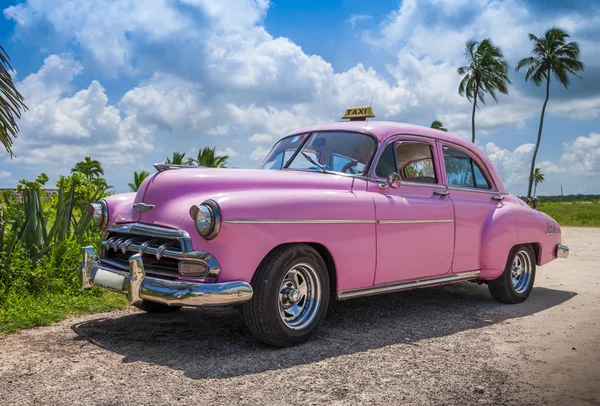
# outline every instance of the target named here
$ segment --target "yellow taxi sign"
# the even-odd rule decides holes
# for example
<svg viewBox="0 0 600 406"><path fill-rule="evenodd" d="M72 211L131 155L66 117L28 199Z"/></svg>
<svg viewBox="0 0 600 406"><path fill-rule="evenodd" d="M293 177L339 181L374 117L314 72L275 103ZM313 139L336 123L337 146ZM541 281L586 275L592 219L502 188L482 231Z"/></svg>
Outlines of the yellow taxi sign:
<svg viewBox="0 0 600 406"><path fill-rule="evenodd" d="M354 107L346 109L342 119L363 119L375 117L373 112L371 106L365 106L361 107Z"/></svg>

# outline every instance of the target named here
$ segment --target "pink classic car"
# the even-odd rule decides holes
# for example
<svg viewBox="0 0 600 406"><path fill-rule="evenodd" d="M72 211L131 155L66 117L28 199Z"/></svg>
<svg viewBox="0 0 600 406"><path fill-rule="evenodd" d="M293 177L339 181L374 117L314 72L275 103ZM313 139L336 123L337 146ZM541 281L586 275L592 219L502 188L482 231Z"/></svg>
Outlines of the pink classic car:
<svg viewBox="0 0 600 406"><path fill-rule="evenodd" d="M170 312L185 306L241 305L249 329L260 341L277 346L291 346L308 340L322 324L330 300L338 300L471 280L487 284L493 297L503 303L523 302L532 290L537 266L568 255L568 248L561 244L561 231L555 220L508 193L490 160L480 148L460 137L428 128L392 122L365 121L373 115L370 107L346 110L348 121L308 127L291 132L275 144L259 169L222 169L156 164L158 172L146 179L137 193L125 193L108 197L88 207L103 234L98 257L92 247L85 247L81 286L88 290L93 285L127 294L131 304L148 312Z"/></svg>

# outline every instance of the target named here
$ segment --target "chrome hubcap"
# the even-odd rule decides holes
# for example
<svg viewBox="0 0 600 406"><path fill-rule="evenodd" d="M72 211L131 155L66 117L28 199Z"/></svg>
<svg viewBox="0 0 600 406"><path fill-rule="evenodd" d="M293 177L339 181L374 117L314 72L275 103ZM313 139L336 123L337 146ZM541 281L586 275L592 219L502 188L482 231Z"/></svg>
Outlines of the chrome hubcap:
<svg viewBox="0 0 600 406"><path fill-rule="evenodd" d="M532 280L532 271L533 267L532 263L532 259L527 251L522 250L517 253L513 261L511 270L512 282L513 287L516 293L524 293L529 287Z"/></svg>
<svg viewBox="0 0 600 406"><path fill-rule="evenodd" d="M321 285L316 270L310 265L303 262L292 267L285 275L281 283L279 291L279 311L281 319L289 328L298 330L303 328L310 324L314 319L318 311L320 305L321 291Z"/></svg>

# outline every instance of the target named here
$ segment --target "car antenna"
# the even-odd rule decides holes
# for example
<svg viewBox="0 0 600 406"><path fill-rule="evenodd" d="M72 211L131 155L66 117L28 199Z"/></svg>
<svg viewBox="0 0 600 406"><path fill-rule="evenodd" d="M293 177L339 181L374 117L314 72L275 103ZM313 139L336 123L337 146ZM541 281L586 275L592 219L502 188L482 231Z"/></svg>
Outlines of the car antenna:
<svg viewBox="0 0 600 406"><path fill-rule="evenodd" d="M365 127L364 132L366 132L369 117L365 117ZM372 105L374 97L372 97L371 100L369 107L372 108Z"/></svg>
<svg viewBox="0 0 600 406"><path fill-rule="evenodd" d="M364 131L366 134L368 123L368 121L369 117L365 117L365 126ZM352 183L351 187L353 190L354 184L355 177L352 178ZM369 107L372 108L372 105L374 97L372 97L371 100Z"/></svg>

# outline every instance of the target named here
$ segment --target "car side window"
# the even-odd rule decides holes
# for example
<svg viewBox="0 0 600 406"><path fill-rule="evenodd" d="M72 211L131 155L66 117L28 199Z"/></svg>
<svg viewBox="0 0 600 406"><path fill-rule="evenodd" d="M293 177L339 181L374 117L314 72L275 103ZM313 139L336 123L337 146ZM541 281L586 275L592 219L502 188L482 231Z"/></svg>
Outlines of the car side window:
<svg viewBox="0 0 600 406"><path fill-rule="evenodd" d="M490 189L490 186L478 164L470 157L466 154L455 149L444 146L443 148L444 162L448 184L452 186L466 187L482 189Z"/></svg>
<svg viewBox="0 0 600 406"><path fill-rule="evenodd" d="M383 152L376 167L375 173L378 177L385 178L390 174L394 172L399 173L402 179L409 182L428 183L437 183L434 166L432 148L430 144L424 142L410 141L395 141L387 146Z"/></svg>
<svg viewBox="0 0 600 406"><path fill-rule="evenodd" d="M433 184L437 183L434 167L432 149L431 145L424 142L406 141L396 142L396 156L397 166L402 179L409 182L428 183Z"/></svg>

